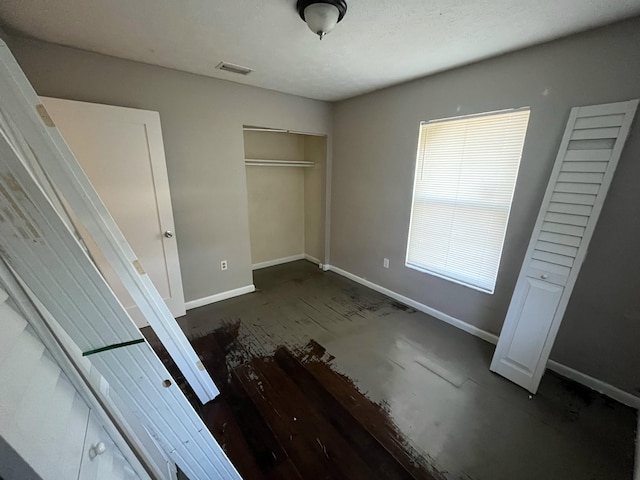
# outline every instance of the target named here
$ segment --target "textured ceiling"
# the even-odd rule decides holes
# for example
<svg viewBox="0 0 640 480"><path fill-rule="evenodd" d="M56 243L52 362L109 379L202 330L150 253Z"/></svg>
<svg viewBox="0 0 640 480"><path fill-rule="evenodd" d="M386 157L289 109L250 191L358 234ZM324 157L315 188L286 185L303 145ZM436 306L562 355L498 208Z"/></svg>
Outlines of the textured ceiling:
<svg viewBox="0 0 640 480"><path fill-rule="evenodd" d="M607 23L640 14L640 0L350 0L346 18L322 42L310 32L298 16L294 0L1 0L0 21L4 27L24 35L96 52L323 100L339 100ZM217 70L215 66L222 60L255 69L247 78Z"/></svg>

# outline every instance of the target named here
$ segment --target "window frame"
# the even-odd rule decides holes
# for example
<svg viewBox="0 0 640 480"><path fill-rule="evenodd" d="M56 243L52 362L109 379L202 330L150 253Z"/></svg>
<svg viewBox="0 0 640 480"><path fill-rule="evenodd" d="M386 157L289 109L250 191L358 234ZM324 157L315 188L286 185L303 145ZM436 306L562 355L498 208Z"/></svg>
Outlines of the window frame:
<svg viewBox="0 0 640 480"><path fill-rule="evenodd" d="M405 258L405 267L424 273L491 295L495 293L495 287L497 283L511 213L523 155L530 121L531 109L528 105L521 107L443 118L420 122L418 130L418 138L416 152L409 226L407 233L407 242ZM506 214L506 219L500 245L500 251L498 257L496 272L492 288L487 289L461 279L414 264L409 262L411 239L411 233L413 228L417 194L416 189L418 182L418 170L421 165L422 139L426 132L425 126L441 123L512 113L516 113L524 111L529 112L522 140L522 149L519 156L510 195L509 205ZM477 204L479 208L491 209L491 205L487 203L480 203L472 199L464 199L470 204ZM442 199L440 203L445 204L448 200ZM497 211L499 207L493 207ZM436 202L431 200L432 204Z"/></svg>

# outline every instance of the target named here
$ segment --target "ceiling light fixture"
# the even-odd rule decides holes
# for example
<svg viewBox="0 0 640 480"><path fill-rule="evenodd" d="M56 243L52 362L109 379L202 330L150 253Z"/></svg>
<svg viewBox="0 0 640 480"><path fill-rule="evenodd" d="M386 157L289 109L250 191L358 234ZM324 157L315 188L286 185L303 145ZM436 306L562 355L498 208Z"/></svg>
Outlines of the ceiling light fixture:
<svg viewBox="0 0 640 480"><path fill-rule="evenodd" d="M347 9L347 5L345 0L325 0L321 1L315 0L298 0L297 5L297 9L300 16L307 24L310 30L319 36L320 40L335 27L335 25L341 21L346 13Z"/></svg>

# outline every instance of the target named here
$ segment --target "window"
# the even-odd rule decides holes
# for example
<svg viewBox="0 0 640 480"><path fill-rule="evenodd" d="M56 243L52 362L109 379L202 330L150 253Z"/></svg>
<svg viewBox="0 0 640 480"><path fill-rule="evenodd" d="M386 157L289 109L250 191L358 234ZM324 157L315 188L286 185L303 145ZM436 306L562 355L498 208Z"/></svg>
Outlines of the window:
<svg viewBox="0 0 640 480"><path fill-rule="evenodd" d="M407 266L489 293L494 291L514 189L519 167L530 112L529 108L512 110L421 123L417 155L413 200L406 261Z"/></svg>

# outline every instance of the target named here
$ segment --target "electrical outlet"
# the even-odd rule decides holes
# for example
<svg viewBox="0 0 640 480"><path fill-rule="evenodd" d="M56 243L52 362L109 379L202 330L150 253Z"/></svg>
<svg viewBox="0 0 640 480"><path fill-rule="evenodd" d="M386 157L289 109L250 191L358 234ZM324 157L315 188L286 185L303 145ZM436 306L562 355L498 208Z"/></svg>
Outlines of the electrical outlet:
<svg viewBox="0 0 640 480"><path fill-rule="evenodd" d="M223 270L224 271L228 269L228 264L226 260L224 260L220 262L221 270Z"/></svg>
<svg viewBox="0 0 640 480"><path fill-rule="evenodd" d="M387 269L389 268L389 260L388 258L384 258L383 261L383 267Z"/></svg>

